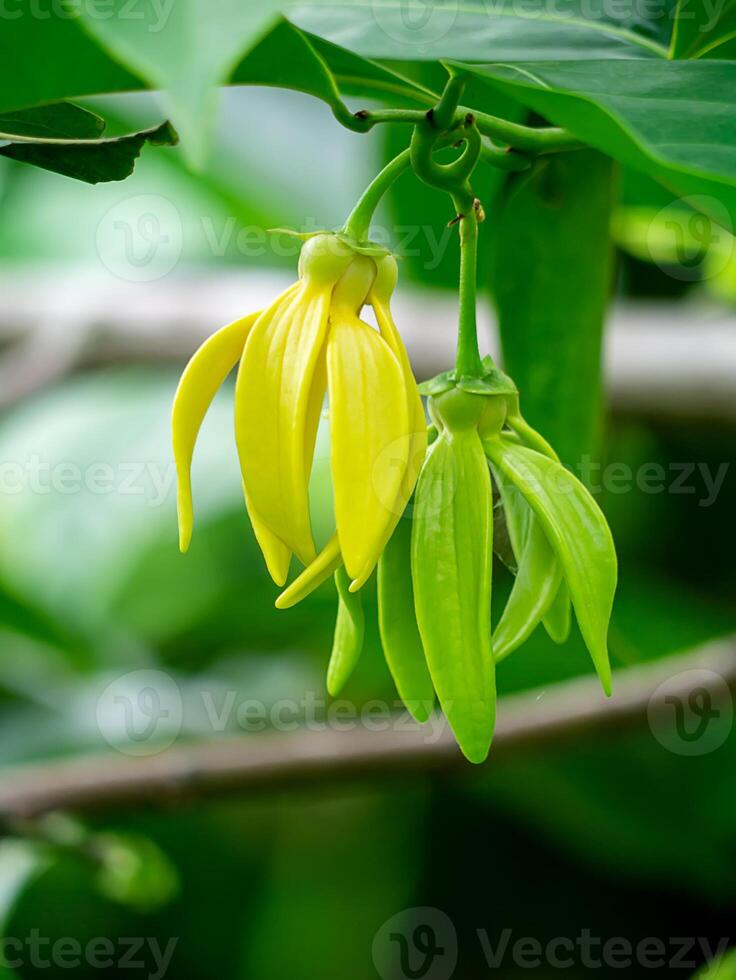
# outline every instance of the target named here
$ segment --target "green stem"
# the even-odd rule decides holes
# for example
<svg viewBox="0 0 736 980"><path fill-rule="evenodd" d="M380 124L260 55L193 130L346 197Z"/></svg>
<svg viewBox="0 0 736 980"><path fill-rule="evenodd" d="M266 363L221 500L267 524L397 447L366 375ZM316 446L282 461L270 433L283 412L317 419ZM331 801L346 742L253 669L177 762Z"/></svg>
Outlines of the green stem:
<svg viewBox="0 0 736 980"><path fill-rule="evenodd" d="M516 150L531 153L553 153L581 149L584 145L565 129L554 127L531 127L509 121L459 105L454 120L457 124L470 112L475 118L477 127L483 135L500 141ZM402 123L416 125L426 118L426 110L402 109L387 109L374 111L364 110L355 114L361 132L366 132L378 124L391 123Z"/></svg>
<svg viewBox="0 0 736 980"><path fill-rule="evenodd" d="M478 216L474 206L460 219L460 264L458 341L456 361L456 369L459 376L481 377L482 366L477 337L476 302Z"/></svg>
<svg viewBox="0 0 736 980"><path fill-rule="evenodd" d="M368 238L371 220L381 199L398 177L410 167L410 151L408 147L386 165L368 186L349 215L342 229L343 233L359 241L364 241Z"/></svg>

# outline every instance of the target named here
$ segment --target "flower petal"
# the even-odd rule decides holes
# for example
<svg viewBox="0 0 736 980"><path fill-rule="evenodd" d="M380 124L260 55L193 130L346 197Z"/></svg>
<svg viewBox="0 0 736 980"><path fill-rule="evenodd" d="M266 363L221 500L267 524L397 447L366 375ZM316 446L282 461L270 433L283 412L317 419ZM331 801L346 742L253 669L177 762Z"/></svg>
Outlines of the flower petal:
<svg viewBox="0 0 736 980"><path fill-rule="evenodd" d="M339 541L336 532L317 556L277 599L275 604L277 609L286 609L299 602L330 577L342 564Z"/></svg>
<svg viewBox="0 0 736 980"><path fill-rule="evenodd" d="M327 674L327 689L330 696L337 697L352 673L362 653L365 630L365 616L362 603L362 595L349 592L349 579L343 567L335 572L335 582L338 594L338 610L332 649Z"/></svg>
<svg viewBox="0 0 736 980"><path fill-rule="evenodd" d="M246 507L256 540L262 553L269 573L274 581L279 587L283 586L287 579L291 558L291 551L263 522L249 499L245 486L243 484L243 490Z"/></svg>
<svg viewBox="0 0 736 980"><path fill-rule="evenodd" d="M375 566L381 550L397 519L396 505L409 458L410 431L405 380L397 358L379 333L342 308L331 324L327 344L327 364L330 413L331 465L337 530L344 564L351 578L356 578Z"/></svg>
<svg viewBox="0 0 736 980"><path fill-rule="evenodd" d="M302 280L257 319L244 348L236 388L236 439L249 500L265 525L307 564L315 557L308 506L308 475L311 465L316 433L314 404L321 403L320 393L312 390L319 385L319 363L326 334L331 286Z"/></svg>
<svg viewBox="0 0 736 980"><path fill-rule="evenodd" d="M193 512L190 469L196 438L207 410L215 394L240 357L249 332L260 315L256 313L238 320L222 328L206 340L189 361L183 373L176 392L172 412L172 437L178 484L177 498L180 550L186 552L190 543L193 526Z"/></svg>
<svg viewBox="0 0 736 980"><path fill-rule="evenodd" d="M427 449L427 438L426 419L422 402L404 345L393 320L388 302L376 290L368 298L373 307L381 335L394 353L402 369L406 386L407 402L410 424L409 457L404 477L394 507L394 518L387 528L383 544L379 550L382 551L388 543L401 516L405 510L415 486ZM364 585L371 573L373 566L369 563L350 585L351 591L357 591Z"/></svg>
<svg viewBox="0 0 736 980"><path fill-rule="evenodd" d="M607 635L617 581L617 558L610 529L598 505L586 487L554 459L499 436L484 442L485 451L492 464L497 484L505 478L518 488L531 507L556 554L569 590L579 627L606 694L611 694L611 671L607 647Z"/></svg>

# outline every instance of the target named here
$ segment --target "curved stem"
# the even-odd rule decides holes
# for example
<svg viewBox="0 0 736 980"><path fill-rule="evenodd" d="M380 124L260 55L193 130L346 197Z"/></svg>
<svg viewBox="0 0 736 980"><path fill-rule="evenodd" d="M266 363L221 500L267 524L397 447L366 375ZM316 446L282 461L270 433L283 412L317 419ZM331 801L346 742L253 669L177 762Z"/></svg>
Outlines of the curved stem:
<svg viewBox="0 0 736 980"><path fill-rule="evenodd" d="M368 186L349 215L341 231L360 242L368 238L370 224L376 209L381 199L397 178L410 167L410 151L408 147L386 165Z"/></svg>
<svg viewBox="0 0 736 980"><path fill-rule="evenodd" d="M473 113L479 130L485 135L497 139L522 152L547 153L581 149L584 145L565 129L554 127L535 128L512 122L484 113L460 107L460 111Z"/></svg>
<svg viewBox="0 0 736 980"><path fill-rule="evenodd" d="M524 152L541 154L576 150L583 148L584 144L566 130L558 127L530 127L487 114L465 106L459 106L454 120L459 123L469 112L475 117L477 127L483 135L500 141L516 150ZM400 123L416 125L426 118L426 110L404 109L363 110L355 114L355 119L359 121L357 127L362 132L367 132L377 124L390 123Z"/></svg>
<svg viewBox="0 0 736 980"><path fill-rule="evenodd" d="M478 377L482 374L482 366L477 337L476 302L478 216L474 205L460 220L460 264L458 341L456 361L457 374Z"/></svg>

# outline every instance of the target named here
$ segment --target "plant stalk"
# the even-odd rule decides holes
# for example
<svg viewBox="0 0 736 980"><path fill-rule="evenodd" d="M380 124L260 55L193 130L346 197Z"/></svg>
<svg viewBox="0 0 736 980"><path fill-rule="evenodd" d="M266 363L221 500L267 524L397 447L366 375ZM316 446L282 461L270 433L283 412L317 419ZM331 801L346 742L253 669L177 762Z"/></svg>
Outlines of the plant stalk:
<svg viewBox="0 0 736 980"><path fill-rule="evenodd" d="M478 345L476 307L477 271L478 215L474 205L460 219L460 263L458 340L456 362L456 369L459 376L481 377L482 373L482 364Z"/></svg>
<svg viewBox="0 0 736 980"><path fill-rule="evenodd" d="M369 185L363 193L348 217L342 229L343 233L352 237L358 241L364 241L368 239L370 224L376 209L383 196L399 176L405 172L410 166L410 151L407 147L385 166Z"/></svg>

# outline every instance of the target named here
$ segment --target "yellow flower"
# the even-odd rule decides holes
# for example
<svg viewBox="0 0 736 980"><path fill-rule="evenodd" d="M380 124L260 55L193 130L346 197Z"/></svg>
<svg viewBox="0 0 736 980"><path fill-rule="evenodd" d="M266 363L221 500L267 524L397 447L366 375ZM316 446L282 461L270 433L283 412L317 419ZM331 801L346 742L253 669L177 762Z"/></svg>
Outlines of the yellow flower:
<svg viewBox="0 0 736 980"><path fill-rule="evenodd" d="M300 279L264 311L234 322L209 338L187 365L175 398L173 414L174 452L177 464L180 547L186 551L191 537L193 518L189 472L195 440L205 412L222 381L240 359L235 398L235 430L247 509L270 573L279 586L285 583L292 553L308 567L279 600L280 607L293 604L343 563L357 590L368 578L412 491L426 446L424 414L408 360L387 305L396 280L396 265L392 257L354 249L338 236L320 233L305 244L300 259ZM318 425L326 391L329 399L331 456L336 531L326 548L317 556L310 526L308 486ZM366 301L374 307L378 331L360 319L359 314Z"/></svg>

